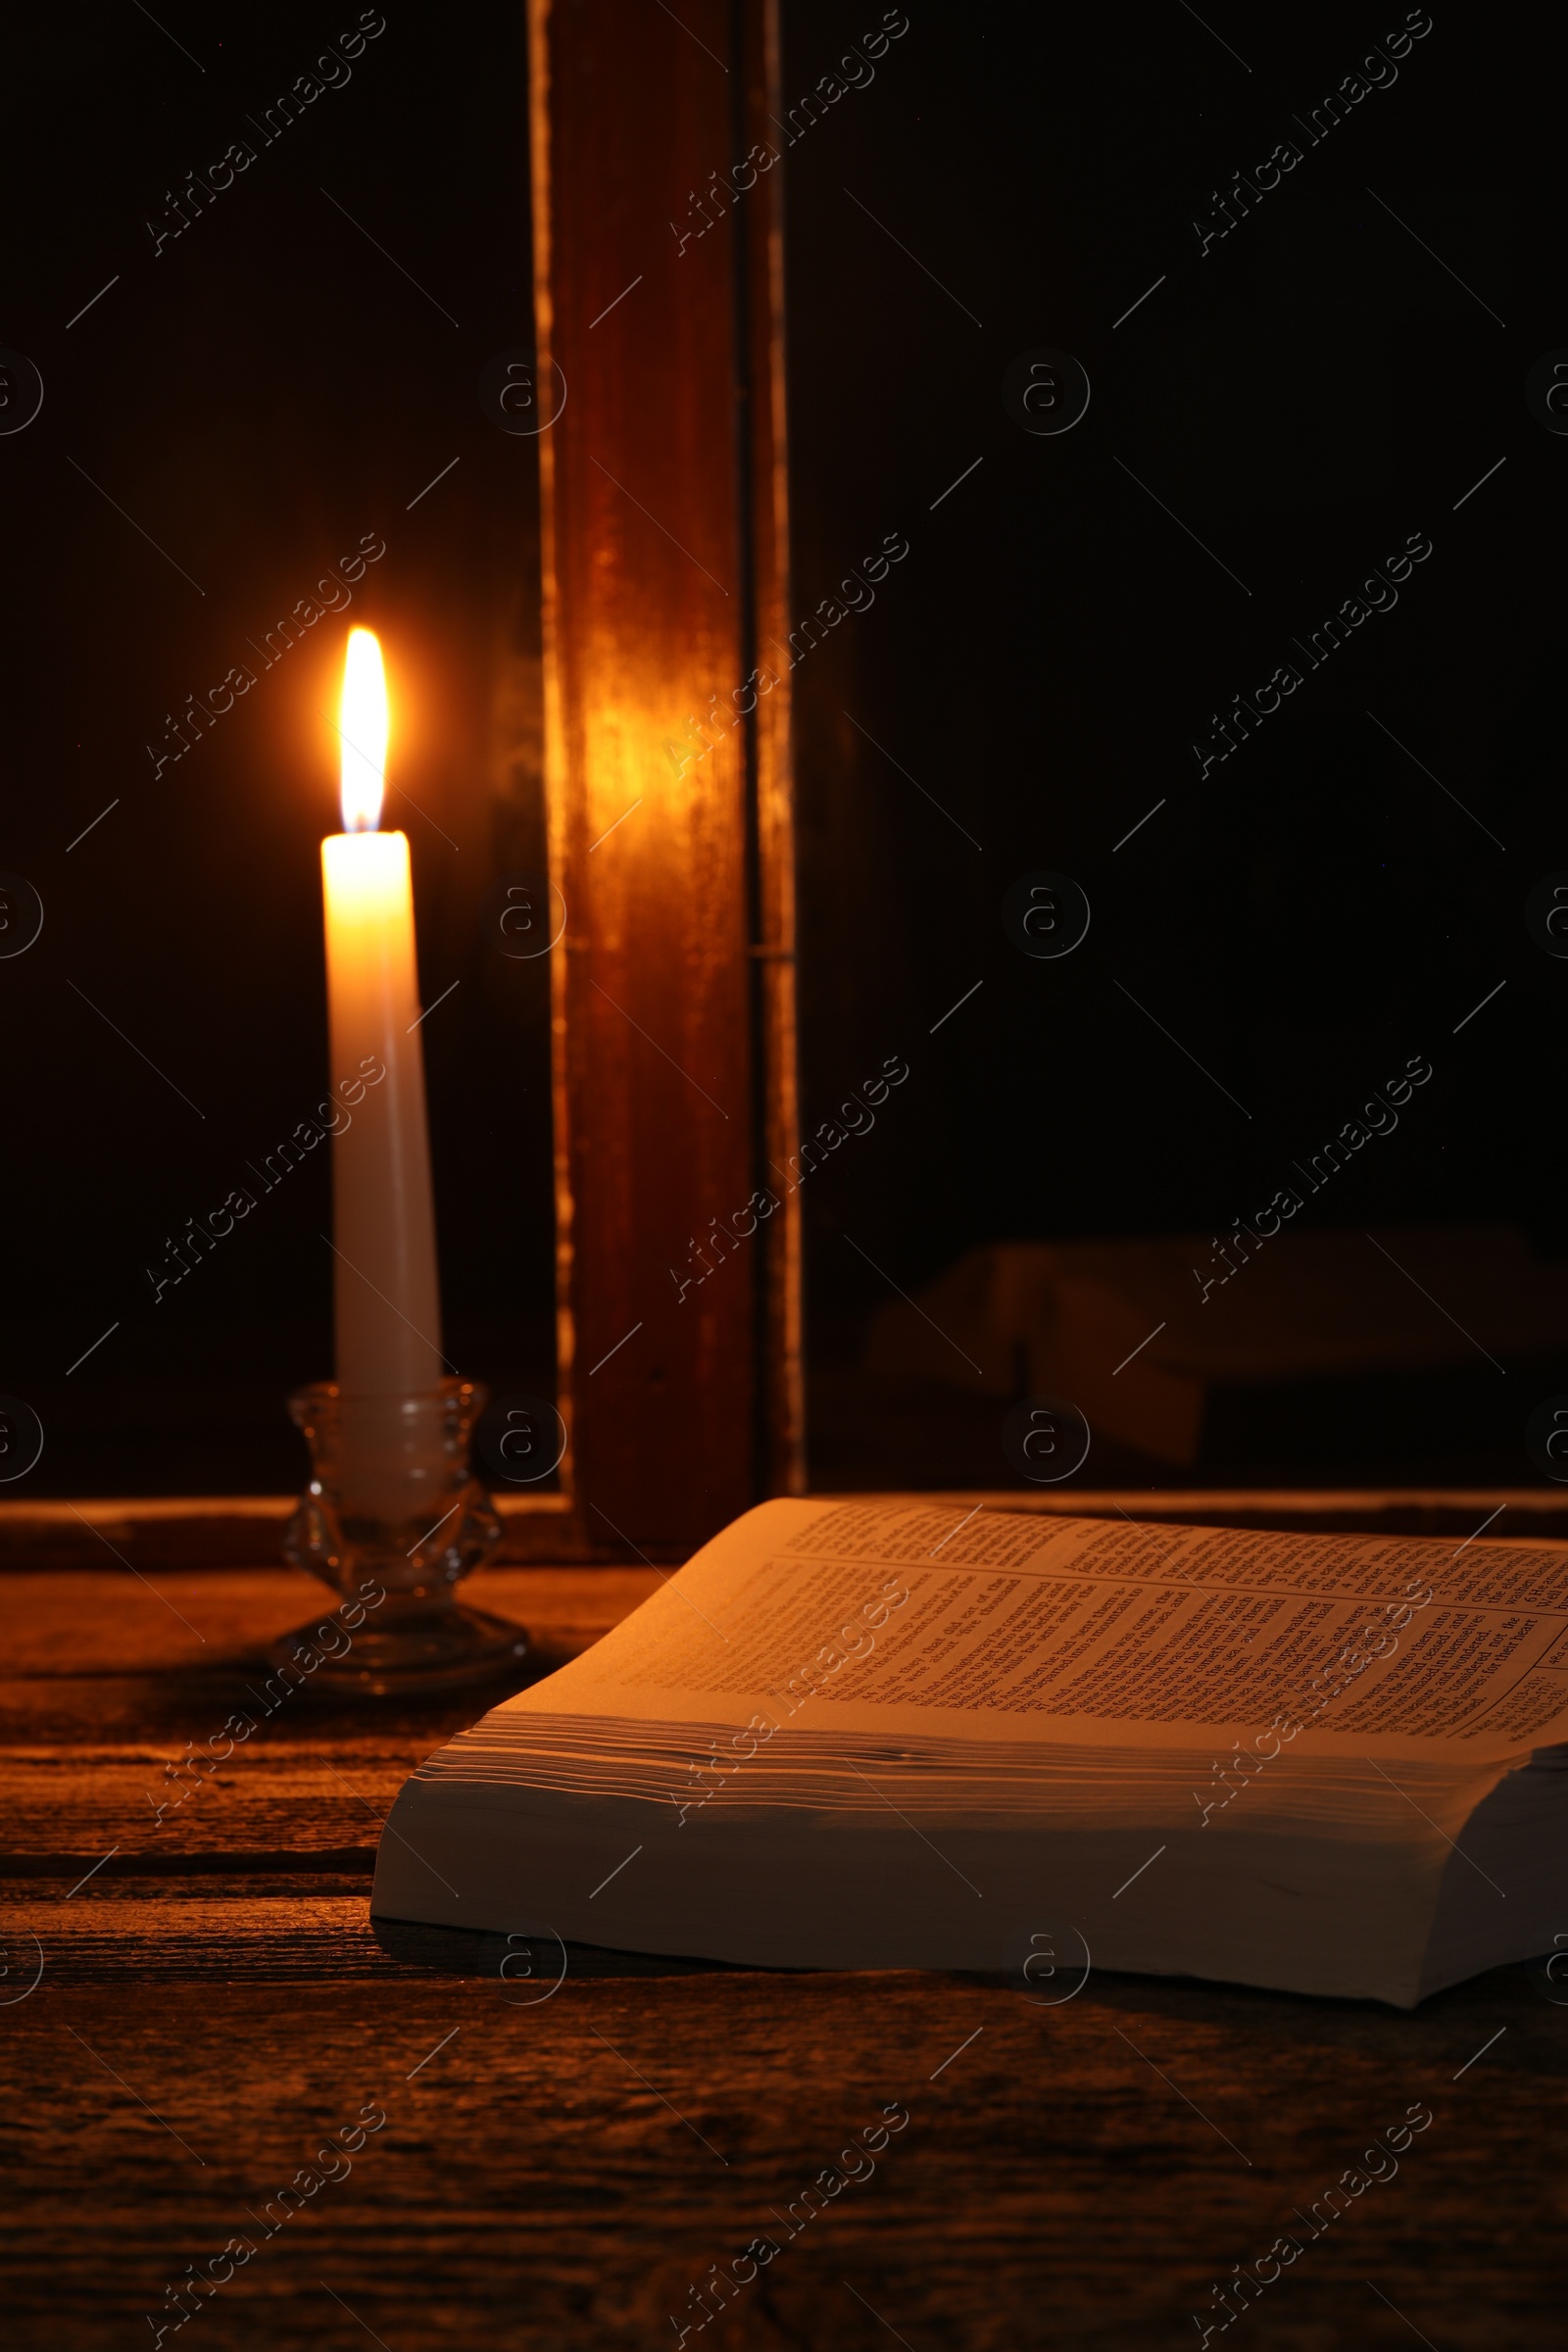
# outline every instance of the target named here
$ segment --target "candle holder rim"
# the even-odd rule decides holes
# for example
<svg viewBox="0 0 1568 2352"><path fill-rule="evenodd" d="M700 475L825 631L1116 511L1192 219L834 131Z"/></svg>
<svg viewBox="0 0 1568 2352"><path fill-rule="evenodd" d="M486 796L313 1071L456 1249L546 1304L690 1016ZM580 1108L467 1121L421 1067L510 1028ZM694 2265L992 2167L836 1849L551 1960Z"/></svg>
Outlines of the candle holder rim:
<svg viewBox="0 0 1568 2352"><path fill-rule="evenodd" d="M435 1387L428 1390L345 1393L334 1378L303 1383L290 1391L286 1399L290 1417L302 1426L302 1414L340 1404L441 1396L447 1402L468 1402L474 1419L489 1400L489 1389L485 1382L460 1375L443 1375Z"/></svg>

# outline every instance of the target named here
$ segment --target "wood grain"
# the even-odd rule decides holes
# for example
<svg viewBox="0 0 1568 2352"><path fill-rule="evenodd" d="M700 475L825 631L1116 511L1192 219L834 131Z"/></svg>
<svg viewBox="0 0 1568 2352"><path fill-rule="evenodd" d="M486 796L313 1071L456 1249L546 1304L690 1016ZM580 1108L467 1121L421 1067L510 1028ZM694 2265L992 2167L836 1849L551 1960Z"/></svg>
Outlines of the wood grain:
<svg viewBox="0 0 1568 2352"><path fill-rule="evenodd" d="M793 1048L793 900L777 868L790 855L788 720L745 718L759 617L776 618L784 561L782 372L771 364L783 284L775 238L745 226L775 189L736 210L696 208L693 194L741 160L748 91L767 92L747 65L743 25L765 12L696 0L673 12L606 0L534 0L530 11L536 302L542 377L566 404L541 441L546 775L553 877L566 906L564 939L553 958L560 1367L584 1541L646 1545L699 1543L759 1496L767 1474L766 1408L799 1414L798 1384L761 1376L761 1360L798 1342L758 1247L710 1238L745 1210L761 1179L764 1102Z"/></svg>
<svg viewBox="0 0 1568 2352"><path fill-rule="evenodd" d="M1177 2343L1231 2264L1259 2254L1414 2099L1436 2113L1400 2170L1306 2251L1248 2321L1260 2346L1395 2345L1408 2334L1362 2282L1369 2278L1443 2351L1560 2343L1551 2236L1561 2218L1563 2038L1558 2019L1482 1984L1399 2022L1250 1996L1107 1980L1059 2012L1038 2009L1018 1990L957 1979L778 1977L730 1971L634 1981L569 1972L554 1997L523 2007L498 1974L445 1976L363 1951L360 1969L310 1968L311 1939L342 1952L331 1908L295 1902L259 1967L220 1943L204 1977L172 1937L166 1974L133 1949L118 1979L41 1984L7 2025L4 2141L22 2177L7 2298L12 2342L75 2346L129 2342L185 2266L246 2230L259 2254L200 2316L203 2341L242 2348L290 2339L348 2345L368 2329L397 2352L460 2341L524 2347L662 2342L692 2284L764 2231L784 2250L710 2335L723 2345L872 2345L886 2324L914 2348ZM390 2119L335 2183L269 2242L251 2219L368 2099ZM910 2114L876 2169L790 2240L776 2218L890 2102ZM1504 2039L1455 2084L1453 2072L1502 2025Z"/></svg>
<svg viewBox="0 0 1568 2352"><path fill-rule="evenodd" d="M23 1678L47 1677L86 1680L112 1676L248 1671L259 1664L269 1642L333 1606L333 1594L302 1572L281 1568L153 1574L152 1581L112 1563L93 1570L0 1578L0 1601L8 1616L1 1671ZM461 1594L478 1608L519 1621L546 1642L596 1638L660 1587L661 1571L651 1568L482 1570L465 1582Z"/></svg>
<svg viewBox="0 0 1568 2352"><path fill-rule="evenodd" d="M779 1204L755 1237L760 1253L760 1474L765 1493L801 1493L806 1484L806 1411L803 1322L804 1231L800 1189L775 1181L799 1148L796 820L792 671L782 653L797 622L792 594L786 382L785 166L776 133L782 117L780 0L747 0L733 15L738 55L730 67L740 102L736 157L773 155L778 159L742 198L737 219L744 264L744 315L739 321L747 439L753 650L773 682L747 720L755 815L754 944L760 1117L759 1182L769 1186Z"/></svg>
<svg viewBox="0 0 1568 2352"><path fill-rule="evenodd" d="M1142 1518L1231 1525L1430 1536L1470 1535L1483 1523L1492 1523L1494 1541L1552 1541L1568 1536L1568 1499L1560 1489L1372 1490L1189 1488L1128 1492L1071 1487L921 1491L925 1501L1045 1515L1110 1516L1130 1507ZM0 1569L122 1565L188 1570L277 1565L293 1497L273 1495L21 1501L0 1501ZM562 1527L514 1495L495 1498L506 1529L496 1564L543 1565L561 1553L538 1548L549 1536L562 1543ZM688 1556L690 1546L655 1547L661 1564ZM880 1498L869 1489L854 1497L864 1502ZM612 1558L608 1543L596 1557Z"/></svg>
<svg viewBox="0 0 1568 2352"><path fill-rule="evenodd" d="M0 1500L0 1568L104 1564L106 1553L144 1566L205 1568L274 1565L281 1561L284 1533L297 1501L293 1495ZM503 1524L497 1563L545 1563L571 1552L570 1503L564 1495L502 1494L492 1496ZM583 1557L612 1559L624 1556L623 1544L584 1544Z"/></svg>

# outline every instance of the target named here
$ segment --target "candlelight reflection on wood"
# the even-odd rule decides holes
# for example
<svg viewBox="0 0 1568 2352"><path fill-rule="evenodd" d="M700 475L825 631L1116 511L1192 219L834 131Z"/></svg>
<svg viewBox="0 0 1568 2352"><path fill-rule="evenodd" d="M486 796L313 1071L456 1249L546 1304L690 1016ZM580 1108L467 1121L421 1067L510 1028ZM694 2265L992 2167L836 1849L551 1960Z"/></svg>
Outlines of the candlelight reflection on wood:
<svg viewBox="0 0 1568 2352"><path fill-rule="evenodd" d="M767 641L787 637L781 173L760 179L746 203L689 248L648 237L647 220L677 217L715 157L762 136L779 103L776 12L753 0L732 16L712 0L684 16L690 35L732 66L682 76L679 106L646 107L639 93L670 82L667 19L592 0L565 19L536 0L531 9L536 318L541 375L559 368L569 390L562 421L539 440L543 519L546 760L553 875L568 906L567 942L554 959L555 1100L562 1398L572 1425L581 1541L691 1547L765 1491L787 1491L801 1480L799 1197L768 1172L796 1151L793 830L788 665ZM692 1244L772 1181L781 1206L699 1287L679 1292ZM612 178L597 167L610 135L616 153Z"/></svg>

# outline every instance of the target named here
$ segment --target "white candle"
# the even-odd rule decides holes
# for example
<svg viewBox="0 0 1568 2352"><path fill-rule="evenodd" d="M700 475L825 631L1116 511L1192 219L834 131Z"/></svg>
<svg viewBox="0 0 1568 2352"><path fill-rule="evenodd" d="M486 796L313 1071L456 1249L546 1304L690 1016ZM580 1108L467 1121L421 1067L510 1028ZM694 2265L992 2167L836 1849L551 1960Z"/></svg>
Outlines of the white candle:
<svg viewBox="0 0 1568 2352"><path fill-rule="evenodd" d="M409 845L405 833L379 831L387 732L386 692L379 646L372 632L355 627L348 641L341 710L343 832L321 843L332 1082L352 1100L351 1085L380 1063L386 1076L370 1084L333 1140L336 1380L343 1398L431 1394L443 1377L439 1293L428 1144Z"/></svg>

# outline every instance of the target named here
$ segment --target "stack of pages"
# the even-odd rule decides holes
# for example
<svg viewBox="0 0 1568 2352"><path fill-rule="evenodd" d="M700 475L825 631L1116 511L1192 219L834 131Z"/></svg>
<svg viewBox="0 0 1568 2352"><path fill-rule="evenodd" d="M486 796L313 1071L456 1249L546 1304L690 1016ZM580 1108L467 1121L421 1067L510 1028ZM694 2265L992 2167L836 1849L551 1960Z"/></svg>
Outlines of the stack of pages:
<svg viewBox="0 0 1568 2352"><path fill-rule="evenodd" d="M1439 1986L1568 1940L1568 1556L1548 1548L1275 1534L970 1511L912 1497L867 1501L773 1500L735 1522L589 1652L496 1708L424 1764L400 1794L378 1855L372 1910L389 1917L776 1967L976 1969L1010 1972L1042 1998L1067 1997L1090 1968L1184 1974L1411 2005Z"/></svg>

